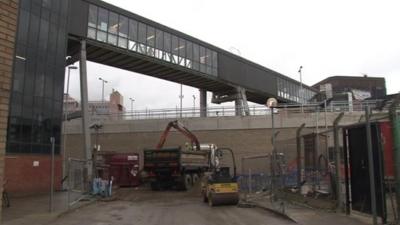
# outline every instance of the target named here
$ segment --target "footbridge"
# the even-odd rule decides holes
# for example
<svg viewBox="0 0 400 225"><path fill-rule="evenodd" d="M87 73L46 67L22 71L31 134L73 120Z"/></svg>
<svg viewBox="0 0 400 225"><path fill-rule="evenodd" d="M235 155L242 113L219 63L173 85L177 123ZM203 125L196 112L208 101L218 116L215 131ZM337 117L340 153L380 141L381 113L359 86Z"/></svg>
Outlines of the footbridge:
<svg viewBox="0 0 400 225"><path fill-rule="evenodd" d="M68 61L69 65L81 59L82 47L82 41L85 41L86 58L87 60L146 75L191 86L200 89L201 107L206 108L206 91L213 92L213 102L218 103L235 100L237 105L242 106L246 100L257 103L264 104L267 98L273 97L284 103L304 103L313 98L316 93L313 89L277 72L262 66L191 36L178 31L143 17L99 0L72 0L69 9L75 15L69 17L68 55L72 57Z"/></svg>

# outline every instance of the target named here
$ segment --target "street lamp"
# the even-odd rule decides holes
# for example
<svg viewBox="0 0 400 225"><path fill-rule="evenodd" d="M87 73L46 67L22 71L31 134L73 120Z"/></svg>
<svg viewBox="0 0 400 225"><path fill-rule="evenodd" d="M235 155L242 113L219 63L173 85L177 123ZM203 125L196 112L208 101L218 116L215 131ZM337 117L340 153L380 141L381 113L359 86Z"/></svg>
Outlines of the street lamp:
<svg viewBox="0 0 400 225"><path fill-rule="evenodd" d="M129 98L129 99L131 102L131 117L133 120L133 102L136 100L132 98Z"/></svg>
<svg viewBox="0 0 400 225"><path fill-rule="evenodd" d="M298 71L300 78L300 97L299 95L301 103L303 103L303 89L302 74L302 68L304 67L300 66Z"/></svg>
<svg viewBox="0 0 400 225"><path fill-rule="evenodd" d="M180 96L179 94L180 102L180 118L182 118L182 102L184 97L183 94L183 86L184 85L180 84Z"/></svg>
<svg viewBox="0 0 400 225"><path fill-rule="evenodd" d="M105 101L104 96L104 84L109 82L100 77L99 80L103 81L102 82L102 103L104 104Z"/></svg>
<svg viewBox="0 0 400 225"><path fill-rule="evenodd" d="M192 95L193 99L193 116L195 116L195 104L196 96L194 95Z"/></svg>

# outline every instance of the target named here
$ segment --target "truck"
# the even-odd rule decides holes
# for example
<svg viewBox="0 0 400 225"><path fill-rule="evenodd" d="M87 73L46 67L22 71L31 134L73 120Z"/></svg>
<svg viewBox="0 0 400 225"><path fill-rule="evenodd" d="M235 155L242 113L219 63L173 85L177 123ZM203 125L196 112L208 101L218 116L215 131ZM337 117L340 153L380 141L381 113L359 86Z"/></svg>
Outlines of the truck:
<svg viewBox="0 0 400 225"><path fill-rule="evenodd" d="M167 127L162 134L158 143L154 149L144 149L143 160L144 161L143 168L147 179L150 183L152 190L159 190L173 188L180 190L187 190L191 189L193 185L199 181L199 179L205 171L209 170L210 165L210 149L215 147L215 145L211 144L200 145L197 137L178 121L173 121L168 123ZM182 148L181 146L175 147L164 148L164 145L171 128L174 128L190 139L190 143L188 143Z"/></svg>

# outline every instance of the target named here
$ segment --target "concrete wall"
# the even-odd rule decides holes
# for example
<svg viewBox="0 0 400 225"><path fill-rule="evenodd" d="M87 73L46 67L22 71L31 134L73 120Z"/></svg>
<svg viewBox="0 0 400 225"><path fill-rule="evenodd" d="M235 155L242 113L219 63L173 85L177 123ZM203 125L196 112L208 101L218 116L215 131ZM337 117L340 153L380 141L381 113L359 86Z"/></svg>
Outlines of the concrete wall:
<svg viewBox="0 0 400 225"><path fill-rule="evenodd" d="M3 191L4 164L5 151L8 114L10 93L12 77L12 69L14 53L17 21L18 7L18 0L1 0L0 3L0 193L4 192ZM1 204L2 204L0 200L0 222L1 220Z"/></svg>
<svg viewBox="0 0 400 225"><path fill-rule="evenodd" d="M271 138L272 133L270 117L262 116L253 116L249 117L194 118L181 120L198 138L201 143L213 143L220 147L229 147L233 149L236 155L239 170L240 168L240 159L245 156L269 153L272 151ZM154 148L158 141L162 131L170 120L135 120L131 121L106 121L102 122L103 126L98 135L97 139L102 151L133 152L140 154L142 166L142 153L144 148ZM277 115L276 126L280 132L277 140L294 139L296 134L296 130L303 122L307 123L307 127L303 133L312 132L316 123L314 119L313 115L302 116L296 115ZM80 130L81 125L79 120L68 122L66 128L66 157L83 158L83 137ZM188 140L181 134L174 131L170 133L165 146L183 146ZM346 115L342 124L356 122L360 115L356 114ZM337 114L331 114L326 117L329 125L337 115ZM92 134L92 144L96 144L96 135ZM325 120L323 117L319 122L322 126Z"/></svg>

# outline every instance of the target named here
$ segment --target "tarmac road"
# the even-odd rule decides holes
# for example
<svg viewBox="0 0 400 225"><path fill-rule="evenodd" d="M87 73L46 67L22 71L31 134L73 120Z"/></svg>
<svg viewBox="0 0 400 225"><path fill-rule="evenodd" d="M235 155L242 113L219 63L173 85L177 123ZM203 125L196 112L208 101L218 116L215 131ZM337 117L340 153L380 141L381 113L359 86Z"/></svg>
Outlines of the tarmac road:
<svg viewBox="0 0 400 225"><path fill-rule="evenodd" d="M170 191L164 192L154 192L147 190L119 190L119 200L108 202L98 202L72 212L61 217L52 223L52 225L76 225L80 224L89 225L222 225L226 224L233 225L257 225L268 224L279 225L294 224L294 223L279 217L267 211L256 208L241 208L234 206L226 206L210 207L205 203L202 202L202 198L197 194Z"/></svg>

